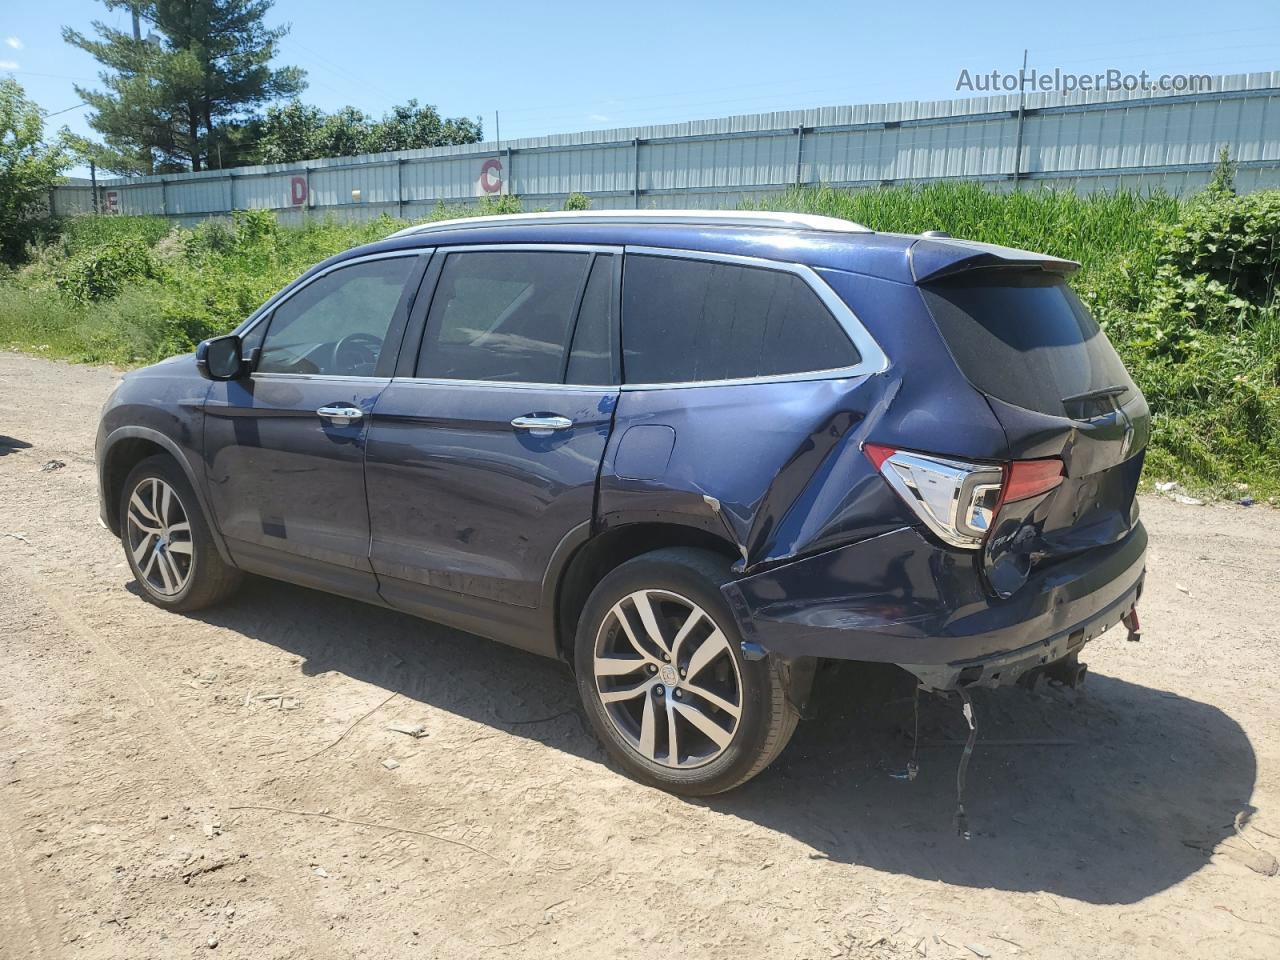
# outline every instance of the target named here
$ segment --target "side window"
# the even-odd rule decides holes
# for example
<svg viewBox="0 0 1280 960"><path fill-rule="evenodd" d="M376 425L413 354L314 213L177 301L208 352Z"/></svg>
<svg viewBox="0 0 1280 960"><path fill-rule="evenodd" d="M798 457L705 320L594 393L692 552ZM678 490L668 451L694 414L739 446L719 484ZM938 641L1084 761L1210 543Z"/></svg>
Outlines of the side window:
<svg viewBox="0 0 1280 960"><path fill-rule="evenodd" d="M296 373L353 376L372 376L388 331L416 258L408 256L364 261L334 270L309 284L275 308L264 339L257 372Z"/></svg>
<svg viewBox="0 0 1280 960"><path fill-rule="evenodd" d="M613 356L614 322L614 257L608 253L596 256L582 301L572 343L565 380L567 384L606 385L614 382Z"/></svg>
<svg viewBox="0 0 1280 960"><path fill-rule="evenodd" d="M624 273L622 334L625 379L629 383L673 383L756 377L842 368L859 362L859 353L817 294L802 278L785 271L694 259L628 254Z"/></svg>
<svg viewBox="0 0 1280 960"><path fill-rule="evenodd" d="M447 254L432 301L417 367L417 377L471 380L560 384L579 297L592 257L590 253L547 251L467 251Z"/></svg>

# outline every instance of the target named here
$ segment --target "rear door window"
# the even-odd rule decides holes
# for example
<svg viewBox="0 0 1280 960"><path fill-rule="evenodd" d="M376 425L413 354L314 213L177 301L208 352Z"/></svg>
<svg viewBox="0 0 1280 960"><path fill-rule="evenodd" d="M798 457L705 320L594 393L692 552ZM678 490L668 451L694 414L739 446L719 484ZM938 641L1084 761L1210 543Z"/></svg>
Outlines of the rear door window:
<svg viewBox="0 0 1280 960"><path fill-rule="evenodd" d="M651 384L725 380L821 371L852 366L860 361L858 351L823 302L805 280L792 272L715 261L628 253L624 270L622 331L625 382Z"/></svg>
<svg viewBox="0 0 1280 960"><path fill-rule="evenodd" d="M959 368L973 385L982 392L1020 407L1053 415L1083 418L1109 412L1111 394L1121 403L1135 388L1122 362L1088 310L1060 276L1037 270L984 270L923 287L922 294ZM1091 401L1087 395L1100 392L1104 394Z"/></svg>
<svg viewBox="0 0 1280 960"><path fill-rule="evenodd" d="M453 252L448 254L433 296L417 368L417 377L502 382L561 383L580 298L592 258L591 253L510 250Z"/></svg>

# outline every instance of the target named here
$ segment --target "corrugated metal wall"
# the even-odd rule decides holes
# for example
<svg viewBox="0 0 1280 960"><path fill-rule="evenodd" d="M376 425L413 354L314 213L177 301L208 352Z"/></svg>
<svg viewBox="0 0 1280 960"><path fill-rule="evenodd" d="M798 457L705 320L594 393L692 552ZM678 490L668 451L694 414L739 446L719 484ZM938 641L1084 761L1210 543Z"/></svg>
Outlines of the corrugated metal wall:
<svg viewBox="0 0 1280 960"><path fill-rule="evenodd" d="M1019 189L1024 182L1077 190L1156 189L1183 194L1206 184L1221 146L1228 145L1238 165L1237 186L1244 191L1280 185L1280 73L1276 72L1214 77L1211 92L1186 94L1140 92L1004 95L959 100L832 107L365 156L197 173L99 181L99 207L107 212L165 215L189 222L243 208L274 208L287 223L317 210L354 220L386 213L413 219L427 216L438 204L462 204L508 192L524 198L526 207L558 208L570 191L585 193L596 207L734 207L743 199L760 200L796 183L860 187L954 179L982 180L997 189ZM88 183L55 186L50 200L59 215L93 210L93 195Z"/></svg>

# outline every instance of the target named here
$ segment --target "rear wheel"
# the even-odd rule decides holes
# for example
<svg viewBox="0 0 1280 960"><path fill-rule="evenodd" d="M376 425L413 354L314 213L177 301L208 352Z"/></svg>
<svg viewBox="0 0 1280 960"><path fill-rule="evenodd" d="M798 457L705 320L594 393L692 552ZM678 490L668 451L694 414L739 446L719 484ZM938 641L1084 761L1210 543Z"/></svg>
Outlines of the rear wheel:
<svg viewBox="0 0 1280 960"><path fill-rule="evenodd" d="M759 773L782 751L795 728L798 715L785 696L785 686L770 660L746 661L733 620L718 588L727 578L727 564L712 553L682 548L656 551L623 564L606 576L590 595L580 621L575 650L578 684L591 724L606 747L633 777L666 790L687 795L708 795L731 789Z"/></svg>
<svg viewBox="0 0 1280 960"><path fill-rule="evenodd" d="M195 611L224 599L240 584L240 572L222 561L194 493L180 467L170 457L160 455L143 460L130 473L124 484L120 508L122 544L131 570L145 597L155 604L177 612Z"/></svg>

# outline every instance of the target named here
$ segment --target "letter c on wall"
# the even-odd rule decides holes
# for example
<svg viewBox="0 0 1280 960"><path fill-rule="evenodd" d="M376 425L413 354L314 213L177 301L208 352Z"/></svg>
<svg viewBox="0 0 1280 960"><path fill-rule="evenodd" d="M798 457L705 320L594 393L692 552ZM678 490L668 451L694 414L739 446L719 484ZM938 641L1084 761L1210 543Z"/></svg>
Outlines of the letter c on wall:
<svg viewBox="0 0 1280 960"><path fill-rule="evenodd" d="M489 158L483 163L480 173L479 182L482 190L487 194L499 193L502 188L502 176L503 170L501 161L497 158Z"/></svg>

